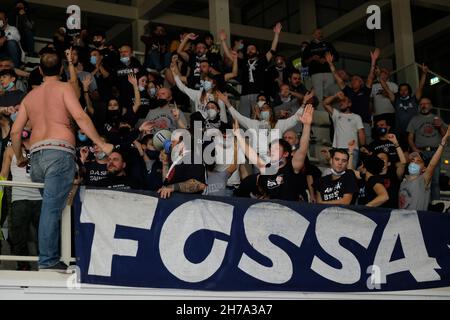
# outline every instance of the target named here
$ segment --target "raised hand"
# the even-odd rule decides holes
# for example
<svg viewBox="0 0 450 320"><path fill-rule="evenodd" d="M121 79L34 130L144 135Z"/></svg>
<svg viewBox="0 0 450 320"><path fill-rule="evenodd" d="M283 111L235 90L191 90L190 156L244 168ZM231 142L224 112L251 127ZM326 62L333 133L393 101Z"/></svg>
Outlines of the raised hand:
<svg viewBox="0 0 450 320"><path fill-rule="evenodd" d="M73 50L71 46L70 48L65 50L65 54L66 60L70 63L72 63L73 55Z"/></svg>
<svg viewBox="0 0 450 320"><path fill-rule="evenodd" d="M349 153L353 153L354 149L355 151L356 145L356 141L354 140L352 140L348 142L348 145Z"/></svg>
<svg viewBox="0 0 450 320"><path fill-rule="evenodd" d="M303 113L301 116L299 113L298 118L299 122L303 123L303 125L311 125L313 121L314 108L313 108L312 104L308 104L305 108Z"/></svg>
<svg viewBox="0 0 450 320"><path fill-rule="evenodd" d="M371 59L372 65L374 65L380 56L381 52L379 48L377 48L372 52L370 52Z"/></svg>
<svg viewBox="0 0 450 320"><path fill-rule="evenodd" d="M340 91L336 94L336 98L337 97L341 100L343 100L345 98L345 94L341 91Z"/></svg>
<svg viewBox="0 0 450 320"><path fill-rule="evenodd" d="M147 134L151 133L151 132L155 126L155 123L152 121L144 121L139 128L139 131L145 133L143 134Z"/></svg>
<svg viewBox="0 0 450 320"><path fill-rule="evenodd" d="M237 60L239 58L239 54L235 51L231 51L231 55L233 59L233 60Z"/></svg>
<svg viewBox="0 0 450 320"><path fill-rule="evenodd" d="M229 101L228 96L219 91L216 91L217 98L222 101L223 101L226 106L228 106L230 104Z"/></svg>
<svg viewBox="0 0 450 320"><path fill-rule="evenodd" d="M87 146L80 148L80 159L83 164L85 163L88 157L89 153L89 148Z"/></svg>
<svg viewBox="0 0 450 320"><path fill-rule="evenodd" d="M429 73L429 68L424 64L420 65L419 64L419 68L423 71L422 72L426 74Z"/></svg>
<svg viewBox="0 0 450 320"><path fill-rule="evenodd" d="M171 113L174 119L177 121L180 119L180 111L175 105L175 108L171 109Z"/></svg>
<svg viewBox="0 0 450 320"><path fill-rule="evenodd" d="M190 40L194 41L200 36L193 33L189 33L187 36Z"/></svg>
<svg viewBox="0 0 450 320"><path fill-rule="evenodd" d="M219 35L219 39L222 41L226 41L227 39L227 35L225 31L224 30L220 30Z"/></svg>
<svg viewBox="0 0 450 320"><path fill-rule="evenodd" d="M312 91L306 92L308 93L304 96L303 101L304 104L308 103L308 101L310 101L315 95L314 89L310 90Z"/></svg>
<svg viewBox="0 0 450 320"><path fill-rule="evenodd" d="M332 64L334 60L334 56L329 52L326 52L325 54L325 58L328 63L328 64Z"/></svg>
<svg viewBox="0 0 450 320"><path fill-rule="evenodd" d="M84 90L85 91L86 91L90 88L89 87L93 80L93 78L91 74L90 74L87 76L82 80L81 80Z"/></svg>
<svg viewBox="0 0 450 320"><path fill-rule="evenodd" d="M138 86L138 83L136 75L133 73L134 74L129 74L128 77L128 81L134 86Z"/></svg>
<svg viewBox="0 0 450 320"><path fill-rule="evenodd" d="M277 23L273 30L275 32L273 33L280 34L282 30L282 25L281 23Z"/></svg>
<svg viewBox="0 0 450 320"><path fill-rule="evenodd" d="M397 146L398 142L397 138L395 134L388 134L387 137L388 141L392 142L395 146L396 144Z"/></svg>

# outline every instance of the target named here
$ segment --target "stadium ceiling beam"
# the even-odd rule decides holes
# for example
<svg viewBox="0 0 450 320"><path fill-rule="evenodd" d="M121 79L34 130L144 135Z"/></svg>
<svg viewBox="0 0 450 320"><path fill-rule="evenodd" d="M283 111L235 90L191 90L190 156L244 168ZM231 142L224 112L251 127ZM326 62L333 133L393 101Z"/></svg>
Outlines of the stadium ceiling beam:
<svg viewBox="0 0 450 320"><path fill-rule="evenodd" d="M150 19L154 18L160 15L166 11L170 6L172 4L176 1L174 0L138 0L137 2L137 6L138 18L141 19L145 18Z"/></svg>
<svg viewBox="0 0 450 320"><path fill-rule="evenodd" d="M29 3L65 9L69 6L74 4L74 1L81 9L81 13L83 16L83 12L106 15L107 16L116 17L125 19L134 20L137 18L137 8L135 7L125 5L121 5L108 2L92 0L79 0L75 1L71 0L28 0Z"/></svg>
<svg viewBox="0 0 450 320"><path fill-rule="evenodd" d="M416 45L438 34L446 31L450 29L450 15L445 17L419 30L414 33L414 44ZM382 49L382 57L389 57L393 55L395 50L393 44L390 45Z"/></svg>
<svg viewBox="0 0 450 320"><path fill-rule="evenodd" d="M384 9L390 4L390 0L379 0L377 1L371 1L370 3L366 3L356 8L342 16L336 19L332 22L326 25L321 28L327 41L331 41L351 30L355 26L359 24L363 21L365 26L365 18L368 17L367 13L367 9L369 5L378 5L382 11Z"/></svg>
<svg viewBox="0 0 450 320"><path fill-rule="evenodd" d="M447 0L415 0L414 2L413 0L413 5L437 10L446 11L450 11L450 2Z"/></svg>
<svg viewBox="0 0 450 320"><path fill-rule="evenodd" d="M209 31L209 19L197 17L167 13L151 20L152 22L184 28L205 31ZM273 30L231 23L230 27L232 35L268 41L272 41L273 37ZM374 49L369 46L343 42L334 42L335 47L339 52L348 56L359 57L369 57L369 52ZM298 34L283 32L280 38L280 43L295 45L299 47L303 41L311 41L311 35Z"/></svg>

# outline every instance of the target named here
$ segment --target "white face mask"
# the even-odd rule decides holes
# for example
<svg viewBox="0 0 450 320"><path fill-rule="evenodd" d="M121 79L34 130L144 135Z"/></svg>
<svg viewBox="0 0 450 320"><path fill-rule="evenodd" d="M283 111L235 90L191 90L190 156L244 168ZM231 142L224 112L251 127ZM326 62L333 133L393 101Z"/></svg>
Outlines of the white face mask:
<svg viewBox="0 0 450 320"><path fill-rule="evenodd" d="M215 119L217 115L217 111L214 109L209 109L205 112L207 112L208 118L209 120L213 120Z"/></svg>
<svg viewBox="0 0 450 320"><path fill-rule="evenodd" d="M3 20L0 20L0 28L1 30L4 26L4 24Z"/></svg>
<svg viewBox="0 0 450 320"><path fill-rule="evenodd" d="M257 104L259 107L260 108L261 108L267 103L264 101L258 101Z"/></svg>

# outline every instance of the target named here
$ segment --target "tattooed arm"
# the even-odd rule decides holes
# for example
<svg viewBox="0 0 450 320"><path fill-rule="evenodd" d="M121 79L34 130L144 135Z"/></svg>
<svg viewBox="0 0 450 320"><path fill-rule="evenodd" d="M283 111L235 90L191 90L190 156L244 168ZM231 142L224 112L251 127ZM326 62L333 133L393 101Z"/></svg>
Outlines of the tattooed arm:
<svg viewBox="0 0 450 320"><path fill-rule="evenodd" d="M199 181L194 179L191 179L184 182L173 184L174 185L165 186L158 191L162 199L168 199L171 195L173 192L190 193L196 193L205 190L206 186L205 184Z"/></svg>

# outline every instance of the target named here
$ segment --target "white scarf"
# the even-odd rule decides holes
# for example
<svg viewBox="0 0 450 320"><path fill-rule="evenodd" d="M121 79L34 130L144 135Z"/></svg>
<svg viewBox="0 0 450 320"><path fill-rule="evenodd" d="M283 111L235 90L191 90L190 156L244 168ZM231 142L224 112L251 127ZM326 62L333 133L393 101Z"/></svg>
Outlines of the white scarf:
<svg viewBox="0 0 450 320"><path fill-rule="evenodd" d="M251 63L249 59L248 61L249 73L249 81L250 83L254 83L255 82L253 72L254 71L256 70L256 65L258 61L258 59L256 59L252 62Z"/></svg>

